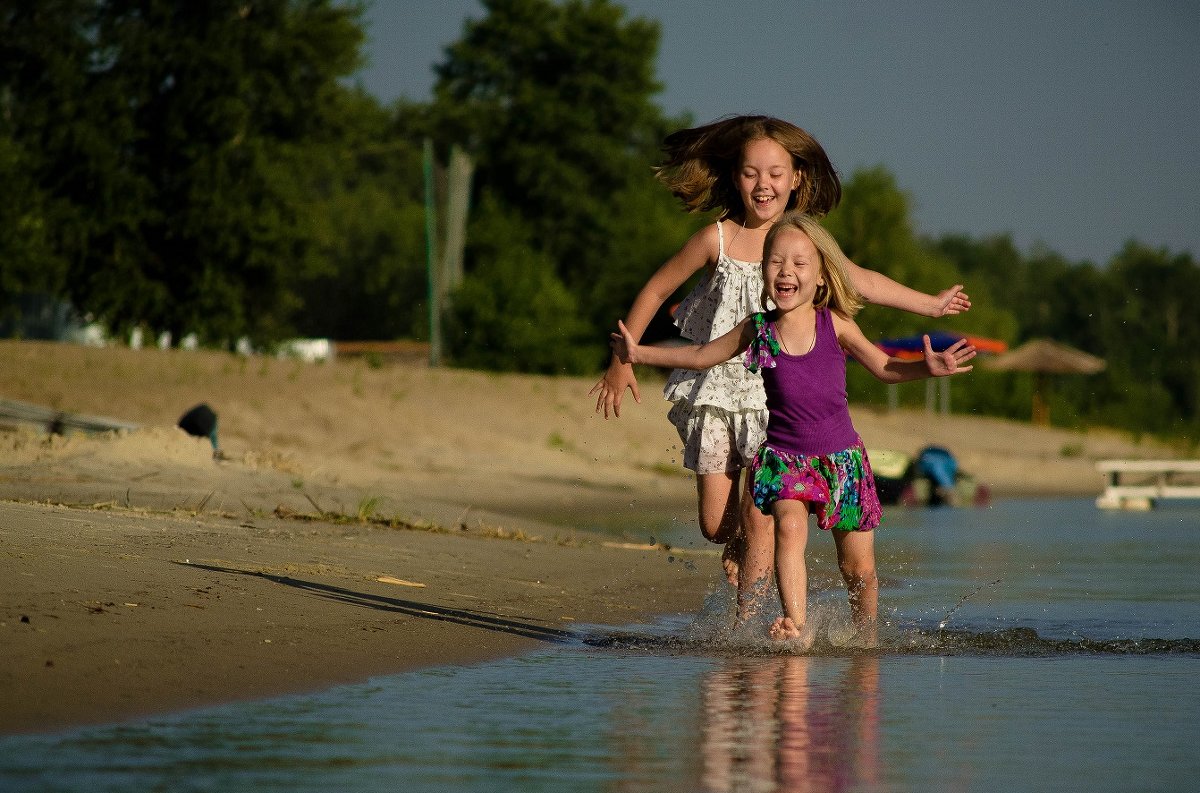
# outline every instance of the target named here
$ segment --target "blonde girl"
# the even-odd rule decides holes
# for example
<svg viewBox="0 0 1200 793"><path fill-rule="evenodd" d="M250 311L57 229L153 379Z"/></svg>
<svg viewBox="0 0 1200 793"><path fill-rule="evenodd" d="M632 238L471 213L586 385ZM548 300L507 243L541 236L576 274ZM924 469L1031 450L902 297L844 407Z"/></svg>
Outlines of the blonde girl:
<svg viewBox="0 0 1200 793"><path fill-rule="evenodd" d="M875 643L879 590L872 544L881 513L867 452L851 420L846 393L846 355L854 358L881 381L892 383L968 372L976 350L964 340L937 354L926 335L924 360L912 361L891 357L867 340L852 318L863 302L852 281L850 265L834 239L809 215L788 212L766 235L763 266L764 298L776 307L770 312L756 312L722 336L702 344L676 348L640 347L624 322L613 336L614 353L623 362L704 370L743 355L741 363L748 371L762 372L768 415L765 440L750 465L753 503L762 514L773 516L774 563L782 610L769 631L774 639L810 645L813 637L806 631L807 581L805 558L809 514L815 515L819 529L832 532L854 622L864 643Z"/></svg>

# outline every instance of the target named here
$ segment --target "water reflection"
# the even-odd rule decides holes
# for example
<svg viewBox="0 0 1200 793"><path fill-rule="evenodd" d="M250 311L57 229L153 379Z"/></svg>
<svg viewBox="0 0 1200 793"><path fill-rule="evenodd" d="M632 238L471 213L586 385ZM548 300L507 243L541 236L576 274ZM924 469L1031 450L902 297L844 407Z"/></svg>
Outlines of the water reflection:
<svg viewBox="0 0 1200 793"><path fill-rule="evenodd" d="M736 791L836 791L877 787L880 781L879 744L879 657L848 657L841 675L833 684L813 681L813 663L830 663L829 659L816 659L800 656L734 659L702 677L703 730L702 735L702 788L711 793L732 793Z"/></svg>

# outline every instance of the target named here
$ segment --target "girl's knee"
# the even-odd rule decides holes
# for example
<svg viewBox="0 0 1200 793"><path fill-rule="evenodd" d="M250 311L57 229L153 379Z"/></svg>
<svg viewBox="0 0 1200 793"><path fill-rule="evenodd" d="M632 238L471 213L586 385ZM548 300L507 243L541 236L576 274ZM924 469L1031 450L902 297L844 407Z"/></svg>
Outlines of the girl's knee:
<svg viewBox="0 0 1200 793"><path fill-rule="evenodd" d="M785 540L807 539L808 527L807 514L801 516L795 515L777 515L774 521L774 530L778 538Z"/></svg>
<svg viewBox="0 0 1200 793"><path fill-rule="evenodd" d="M739 522L735 516L723 515L718 519L701 513L699 520L701 532L705 539L712 543L725 544L735 535Z"/></svg>
<svg viewBox="0 0 1200 793"><path fill-rule="evenodd" d="M806 503L799 501L782 499L773 503L771 510L775 531L791 534L802 532L807 536L809 517L809 513Z"/></svg>
<svg viewBox="0 0 1200 793"><path fill-rule="evenodd" d="M708 525L701 522L701 532L703 537L709 542L719 544L725 544L733 534L725 529L724 524Z"/></svg>
<svg viewBox="0 0 1200 793"><path fill-rule="evenodd" d="M877 587L877 575L873 545L874 537L870 532L851 532L835 533L839 568L845 582L852 588Z"/></svg>

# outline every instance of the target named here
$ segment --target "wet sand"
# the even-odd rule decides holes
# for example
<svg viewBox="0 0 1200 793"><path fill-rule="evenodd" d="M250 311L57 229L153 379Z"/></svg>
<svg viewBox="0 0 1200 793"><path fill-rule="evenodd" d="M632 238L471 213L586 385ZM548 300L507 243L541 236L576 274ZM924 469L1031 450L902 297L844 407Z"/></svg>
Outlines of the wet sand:
<svg viewBox="0 0 1200 793"><path fill-rule="evenodd" d="M0 427L0 733L38 731L304 690L430 665L479 661L562 639L590 624L623 625L696 609L711 588L722 586L716 549L687 552L649 546L647 525L694 520L695 486L678 466L674 431L665 421L659 381L646 381L641 406L628 401L619 421L597 417L586 393L593 381L430 369L416 362L373 366L363 359L316 364L204 352L98 349L42 343L0 342L0 397L139 424L138 430L104 435L47 436L14 424ZM1096 458L1170 456L1170 451L1108 431L1068 432L991 419L855 410L855 422L869 446L913 451L930 442L947 446L998 498L1033 495L1096 495L1102 487ZM217 410L223 459L215 462L210 445L173 427L181 414L200 401Z"/></svg>

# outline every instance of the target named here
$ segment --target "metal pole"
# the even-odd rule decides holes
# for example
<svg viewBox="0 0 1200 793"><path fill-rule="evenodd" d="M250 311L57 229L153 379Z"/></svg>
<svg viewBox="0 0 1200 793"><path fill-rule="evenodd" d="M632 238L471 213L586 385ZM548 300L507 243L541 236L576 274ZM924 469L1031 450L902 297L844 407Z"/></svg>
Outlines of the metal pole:
<svg viewBox="0 0 1200 793"><path fill-rule="evenodd" d="M442 351L439 279L437 269L435 196L434 183L434 162L433 145L431 139L425 138L423 147L425 194L425 222L429 317L430 349L430 366L435 367L440 365Z"/></svg>

